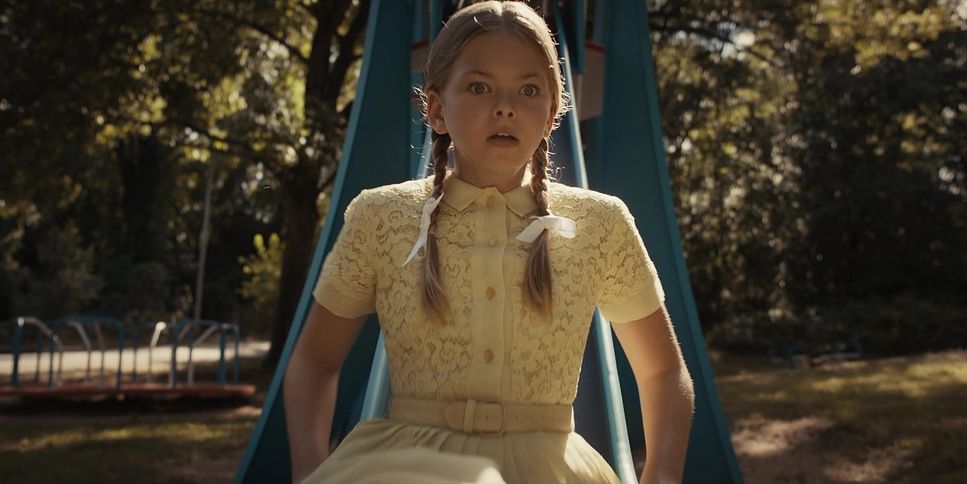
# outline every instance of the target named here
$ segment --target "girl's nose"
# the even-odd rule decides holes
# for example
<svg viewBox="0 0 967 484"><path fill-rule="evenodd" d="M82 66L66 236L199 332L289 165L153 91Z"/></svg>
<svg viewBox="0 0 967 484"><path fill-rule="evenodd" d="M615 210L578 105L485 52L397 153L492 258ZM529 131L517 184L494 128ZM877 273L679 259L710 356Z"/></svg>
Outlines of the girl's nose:
<svg viewBox="0 0 967 484"><path fill-rule="evenodd" d="M515 115L514 111L510 103L505 99L500 99L497 103L494 108L494 115L499 118L504 117L513 118Z"/></svg>
<svg viewBox="0 0 967 484"><path fill-rule="evenodd" d="M508 108L502 108L498 107L495 111L495 115L498 117L502 117L507 116L505 117L513 118L514 117L514 113L512 109Z"/></svg>

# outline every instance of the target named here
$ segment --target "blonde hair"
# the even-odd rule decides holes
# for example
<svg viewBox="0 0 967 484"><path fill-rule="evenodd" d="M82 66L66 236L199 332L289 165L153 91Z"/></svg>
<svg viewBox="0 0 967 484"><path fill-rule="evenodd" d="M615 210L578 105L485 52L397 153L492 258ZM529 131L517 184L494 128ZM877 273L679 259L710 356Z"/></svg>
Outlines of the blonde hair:
<svg viewBox="0 0 967 484"><path fill-rule="evenodd" d="M531 159L530 168L531 175L530 185L540 216L549 215L546 193L550 170L550 132L558 126L559 119L568 108L555 43L544 19L525 3L513 2L486 1L474 4L460 10L449 19L431 47L425 69L425 82L420 95L423 101L423 115L427 116L427 92L443 90L453 64L462 49L477 35L490 32L505 32L517 35L537 48L546 61L551 85L552 104L555 114L552 127L540 142ZM524 287L527 300L546 318L553 312L548 242L548 232L544 231L533 243L528 257L524 279ZM425 250L423 294L423 305L433 310L445 321L449 320L450 310L442 284L436 235L437 210L433 211ZM439 197L443 188L451 142L449 133L439 134L431 130L433 182L432 197Z"/></svg>

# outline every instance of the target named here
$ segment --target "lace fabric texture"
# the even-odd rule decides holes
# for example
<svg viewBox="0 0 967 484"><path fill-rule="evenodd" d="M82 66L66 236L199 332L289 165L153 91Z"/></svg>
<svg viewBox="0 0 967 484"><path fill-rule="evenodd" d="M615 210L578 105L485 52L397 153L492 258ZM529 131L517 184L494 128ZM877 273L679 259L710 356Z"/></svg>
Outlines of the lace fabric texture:
<svg viewBox="0 0 967 484"><path fill-rule="evenodd" d="M547 195L550 212L576 220L576 237L550 236L553 309L552 318L546 319L527 303L522 283L530 244L515 239L537 213L532 199L522 201L520 190L502 194L493 188L479 189L449 175L444 200L438 207L437 234L443 284L453 317L444 323L426 313L421 302L423 259L401 266L418 236L421 210L432 190L432 178L364 190L347 207L344 227L326 261L314 294L317 301L338 316L353 318L377 311L386 342L392 393L402 397L444 399L475 398L534 404L570 404L574 401L589 325L596 305L605 318L618 323L639 319L659 308L664 297L655 269L626 205L616 197L550 182Z"/></svg>

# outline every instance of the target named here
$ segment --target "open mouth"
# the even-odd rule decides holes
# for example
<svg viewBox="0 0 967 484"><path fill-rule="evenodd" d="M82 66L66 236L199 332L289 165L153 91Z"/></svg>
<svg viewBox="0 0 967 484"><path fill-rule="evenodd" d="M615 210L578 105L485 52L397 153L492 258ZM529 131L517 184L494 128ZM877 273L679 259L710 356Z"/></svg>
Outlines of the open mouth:
<svg viewBox="0 0 967 484"><path fill-rule="evenodd" d="M488 138L489 140L502 141L514 142L519 141L515 137L509 134L505 134L501 133L502 134L497 134L493 135Z"/></svg>

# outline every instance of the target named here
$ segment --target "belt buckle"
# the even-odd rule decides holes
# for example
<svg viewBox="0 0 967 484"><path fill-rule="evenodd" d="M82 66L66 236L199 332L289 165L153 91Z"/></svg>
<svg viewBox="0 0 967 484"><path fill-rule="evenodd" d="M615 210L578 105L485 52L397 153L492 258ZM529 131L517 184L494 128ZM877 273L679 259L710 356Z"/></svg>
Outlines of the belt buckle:
<svg viewBox="0 0 967 484"><path fill-rule="evenodd" d="M501 436L505 433L506 421L506 414L503 402L481 401L477 401L476 406L496 406L499 410L499 417L498 415L499 427L497 430L491 430L475 429L478 434L485 436ZM474 427L477 427L476 422L476 418L474 418Z"/></svg>

